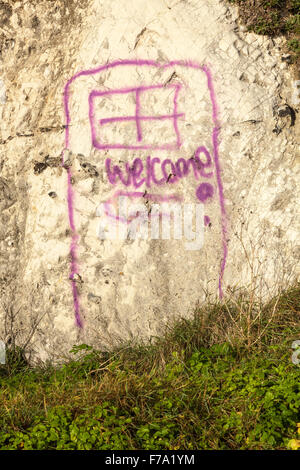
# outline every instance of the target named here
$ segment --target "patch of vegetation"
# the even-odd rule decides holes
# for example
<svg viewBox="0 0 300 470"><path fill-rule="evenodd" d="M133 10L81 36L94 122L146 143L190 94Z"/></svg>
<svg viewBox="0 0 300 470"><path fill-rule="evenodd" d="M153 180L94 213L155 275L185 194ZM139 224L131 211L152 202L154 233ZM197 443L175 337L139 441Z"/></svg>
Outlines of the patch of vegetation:
<svg viewBox="0 0 300 470"><path fill-rule="evenodd" d="M291 343L299 338L300 288L298 284L265 305L259 304L252 295L238 294L230 302L207 305L200 308L191 320L183 319L171 325L164 335L150 344L134 346L129 344L113 352L97 352L87 345L73 346L74 359L60 366L28 367L19 354L9 354L9 363L0 370L0 449L106 449L117 450L148 449L152 450L181 449L298 449L300 442L297 436L300 418L300 367L291 361Z"/></svg>
<svg viewBox="0 0 300 470"><path fill-rule="evenodd" d="M241 20L247 27L249 31L252 31L258 34L273 36L283 35L287 37L288 41L287 45L289 50L292 54L292 61L298 65L300 64L300 50L299 45L300 37L300 0L228 0L230 3L239 5L239 12Z"/></svg>
<svg viewBox="0 0 300 470"><path fill-rule="evenodd" d="M297 39L291 39L293 40L289 40L287 44L288 44L289 49L299 56L300 56L300 41Z"/></svg>

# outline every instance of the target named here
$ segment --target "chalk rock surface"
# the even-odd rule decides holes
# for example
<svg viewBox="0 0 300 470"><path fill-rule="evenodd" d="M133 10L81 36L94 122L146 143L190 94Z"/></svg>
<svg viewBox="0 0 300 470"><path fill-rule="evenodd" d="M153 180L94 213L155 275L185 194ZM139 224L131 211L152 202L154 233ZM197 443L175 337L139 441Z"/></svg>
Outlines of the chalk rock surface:
<svg viewBox="0 0 300 470"><path fill-rule="evenodd" d="M1 121L0 172L0 290L1 294L0 339L24 346L31 360L61 360L74 344L87 343L99 348L108 348L120 341L146 339L161 332L164 324L176 316L188 316L204 301L228 294L238 288L256 287L258 293L267 296L296 279L299 262L299 245L297 241L299 192L296 169L299 162L299 101L290 71L282 59L284 39L273 39L240 31L236 8L220 0L119 0L115 2L108 0L36 0L29 2L0 2L1 46L0 99Z"/></svg>

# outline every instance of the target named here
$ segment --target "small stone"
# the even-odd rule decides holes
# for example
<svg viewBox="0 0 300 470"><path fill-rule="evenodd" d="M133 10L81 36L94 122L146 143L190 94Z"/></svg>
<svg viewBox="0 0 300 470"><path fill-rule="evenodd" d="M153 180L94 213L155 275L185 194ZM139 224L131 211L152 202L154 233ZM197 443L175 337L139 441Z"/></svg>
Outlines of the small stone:
<svg viewBox="0 0 300 470"><path fill-rule="evenodd" d="M48 195L52 198L56 198L57 196L57 194L53 191L49 192Z"/></svg>
<svg viewBox="0 0 300 470"><path fill-rule="evenodd" d="M68 170L72 165L72 163L71 159L68 158L68 159L64 161L63 166L64 168Z"/></svg>
<svg viewBox="0 0 300 470"><path fill-rule="evenodd" d="M59 167L61 164L61 158L59 157L50 157L48 154L45 158L45 162L47 165L48 166L52 168L57 167Z"/></svg>
<svg viewBox="0 0 300 470"><path fill-rule="evenodd" d="M88 300L92 302L97 304L101 304L101 300L102 300L101 296L94 295L93 293L89 293L88 296Z"/></svg>
<svg viewBox="0 0 300 470"><path fill-rule="evenodd" d="M251 54L251 58L252 56L253 60L257 60L258 58L262 56L262 52L259 50L258 49L254 50Z"/></svg>
<svg viewBox="0 0 300 470"><path fill-rule="evenodd" d="M249 49L247 45L245 45L242 49L243 54L245 55L249 55Z"/></svg>
<svg viewBox="0 0 300 470"><path fill-rule="evenodd" d="M74 282L82 283L83 282L81 277L78 273L74 273L70 275L69 280L73 281Z"/></svg>
<svg viewBox="0 0 300 470"><path fill-rule="evenodd" d="M282 105L284 106L280 106L277 111L279 116L282 117L283 117L287 116L291 114L291 110L289 106L287 105Z"/></svg>
<svg viewBox="0 0 300 470"><path fill-rule="evenodd" d="M34 174L39 174L43 172L47 167L47 164L44 162L35 162L34 169Z"/></svg>
<svg viewBox="0 0 300 470"><path fill-rule="evenodd" d="M279 68L282 70L286 69L287 67L287 62L282 62L284 63L280 64Z"/></svg>
<svg viewBox="0 0 300 470"><path fill-rule="evenodd" d="M80 163L80 165L86 173L87 173L92 177L98 177L99 175L98 171L97 171L96 167L87 162L82 162L84 163Z"/></svg>
<svg viewBox="0 0 300 470"><path fill-rule="evenodd" d="M291 54L284 54L283 56L282 54L281 60L287 62L287 63L291 63L292 61Z"/></svg>

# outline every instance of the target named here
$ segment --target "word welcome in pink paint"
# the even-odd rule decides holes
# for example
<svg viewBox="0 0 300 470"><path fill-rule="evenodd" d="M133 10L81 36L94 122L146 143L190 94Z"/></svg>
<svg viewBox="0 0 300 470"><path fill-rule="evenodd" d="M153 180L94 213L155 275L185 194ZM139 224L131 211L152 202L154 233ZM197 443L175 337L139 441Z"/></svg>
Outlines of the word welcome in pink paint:
<svg viewBox="0 0 300 470"><path fill-rule="evenodd" d="M212 159L207 149L203 146L197 148L194 156L188 159L180 158L174 163L171 159L166 159L161 162L160 158L148 156L145 165L140 158L135 158L131 166L127 162L123 171L119 165L112 165L111 159L107 158L105 164L109 182L114 185L119 181L125 186L133 186L137 189L144 184L149 188L154 184L159 186L167 183L172 184L177 182L182 178L188 176L192 167L195 179L198 180L200 176L207 178L211 178L213 174L211 171L207 173L205 170L212 167ZM199 200L203 202L212 197L214 192L213 187L210 183L203 183L196 189L196 195ZM162 178L157 179L155 167L160 166ZM205 162L199 158L202 152L205 156Z"/></svg>

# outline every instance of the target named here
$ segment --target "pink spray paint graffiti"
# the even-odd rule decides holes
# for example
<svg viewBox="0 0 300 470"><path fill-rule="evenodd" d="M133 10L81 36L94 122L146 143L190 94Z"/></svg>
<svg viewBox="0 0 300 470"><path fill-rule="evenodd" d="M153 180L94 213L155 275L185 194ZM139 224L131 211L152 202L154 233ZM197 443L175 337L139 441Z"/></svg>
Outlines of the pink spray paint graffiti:
<svg viewBox="0 0 300 470"><path fill-rule="evenodd" d="M103 91L91 90L88 97L91 140L93 147L98 150L111 151L120 149L138 151L177 151L183 143L179 128L179 122L185 118L185 114L178 109L178 100L182 87L182 83L168 84L157 83L144 85L112 89ZM175 162L168 158L146 156L145 161L139 157L134 158L130 165L127 161L123 169L113 163L109 156L105 161L105 167L108 180L111 185L121 184L127 188L131 186L136 190L144 185L148 188L163 186L176 183L192 174L197 182L201 178L212 179L214 169L220 210L222 256L219 273L219 296L223 296L222 284L226 263L228 250L227 245L227 231L226 214L219 156L219 133L218 108L210 68L190 61L174 61L164 64L148 60L120 60L89 70L84 70L77 73L66 83L64 90L64 107L66 120L65 133L65 149L71 150L70 135L71 114L70 103L70 87L77 79L128 66L140 69L151 68L162 71L179 67L193 71L200 71L205 73L212 111L211 154L205 145L198 146L192 157L188 158L179 157ZM79 297L75 276L79 269L77 257L77 251L79 240L74 221L75 195L72 186L72 173L68 167L68 206L69 222L72 235L70 250L71 264L70 271L76 324L81 328L83 324L80 314ZM121 95L133 95L135 102L135 112L120 116L97 117L96 103L98 99L113 99ZM172 95L172 110L166 113L148 114L142 109L141 98L149 93L167 89ZM128 143L125 139L111 142L105 133L105 129L116 124L121 126L134 124L136 137L135 142ZM144 125L152 122L163 122L168 124L172 127L168 135L174 136L167 142L156 142L152 135L144 131ZM198 185L195 190L196 199L203 203L209 202L214 196L216 192L214 186L206 180ZM114 198L120 195L137 198L145 195L144 191L117 191L111 199L107 201L107 215L109 216L109 206ZM161 198L181 198L173 194L168 196L151 193L146 197ZM210 217L205 214L204 221L206 226L210 225ZM64 152L61 160L64 164Z"/></svg>
<svg viewBox="0 0 300 470"><path fill-rule="evenodd" d="M117 165L112 167L110 158L107 158L105 163L108 179L111 184L115 185L118 181L125 186L132 186L136 189L145 183L146 187L150 188L154 185L160 186L166 183L173 184L179 181L178 180L188 176L192 167L195 179L198 180L200 176L207 178L212 178L213 172L205 173L205 168L212 168L212 161L209 151L203 146L197 148L194 156L188 159L180 158L174 163L168 158L162 161L158 157L152 158L148 155L145 166L140 158L136 158L133 162L131 166L127 163L125 165L125 170L123 170ZM213 195L213 186L208 183L202 183L196 191L196 195L199 200L203 202ZM162 178L157 179L155 169L156 164L161 167ZM204 163L199 157L202 152L205 156L206 160ZM169 164L171 172L167 172L166 168ZM145 177L140 178L145 171ZM124 175L126 171L126 176Z"/></svg>

